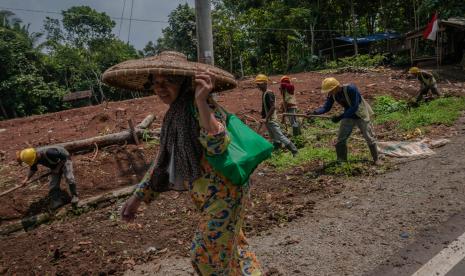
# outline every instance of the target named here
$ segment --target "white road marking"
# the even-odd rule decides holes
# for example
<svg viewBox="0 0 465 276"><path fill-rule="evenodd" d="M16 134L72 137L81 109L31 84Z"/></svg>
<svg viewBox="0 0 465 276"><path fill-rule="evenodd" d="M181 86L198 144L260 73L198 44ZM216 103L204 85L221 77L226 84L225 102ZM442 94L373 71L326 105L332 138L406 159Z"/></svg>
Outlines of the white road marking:
<svg viewBox="0 0 465 276"><path fill-rule="evenodd" d="M432 276L430 275L439 276L443 276L445 275L462 260L465 258L465 233L464 233L430 260L411 276Z"/></svg>

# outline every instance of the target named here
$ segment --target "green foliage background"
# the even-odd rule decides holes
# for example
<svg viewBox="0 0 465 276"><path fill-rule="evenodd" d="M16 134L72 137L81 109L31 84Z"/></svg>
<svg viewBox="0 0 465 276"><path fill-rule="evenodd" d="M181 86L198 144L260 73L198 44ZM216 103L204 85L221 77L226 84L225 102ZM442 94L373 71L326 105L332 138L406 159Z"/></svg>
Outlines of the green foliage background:
<svg viewBox="0 0 465 276"><path fill-rule="evenodd" d="M212 14L216 65L229 71L239 77L258 73L272 74L351 66L376 66L385 62L386 56L360 51L361 55L328 62L320 57L319 50L330 47L331 38L346 35L364 35L387 31L405 32L413 29L416 23L421 26L427 23L434 11L438 11L441 18L465 15L465 2L456 0L441 1L437 0L404 1L396 0L369 1L347 0L240 0L213 0ZM153 55L165 50L174 50L182 52L191 60L197 60L197 47L194 9L186 4L181 4L169 14L168 26L162 30L163 35L155 41L150 41L140 52L111 33L116 24L108 15L86 6L76 6L63 11L61 20L48 18L43 22L44 33L30 33L28 25L23 24L11 11L0 11L0 119L11 118L55 111L73 107L60 101L63 95L70 92L90 89L93 93L92 101L96 103L106 100L119 100L141 96L137 93L111 89L101 84L100 77L105 69L124 60ZM393 60L395 65L405 65L405 57L401 56Z"/></svg>

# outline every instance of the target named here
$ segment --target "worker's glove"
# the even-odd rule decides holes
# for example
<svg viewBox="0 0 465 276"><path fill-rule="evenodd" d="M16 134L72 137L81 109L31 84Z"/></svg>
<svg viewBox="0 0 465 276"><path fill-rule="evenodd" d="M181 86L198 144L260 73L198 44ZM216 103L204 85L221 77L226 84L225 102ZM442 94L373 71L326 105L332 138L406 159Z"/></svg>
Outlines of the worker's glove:
<svg viewBox="0 0 465 276"><path fill-rule="evenodd" d="M337 123L342 119L341 116L333 116L332 118L331 116L331 120L333 123Z"/></svg>

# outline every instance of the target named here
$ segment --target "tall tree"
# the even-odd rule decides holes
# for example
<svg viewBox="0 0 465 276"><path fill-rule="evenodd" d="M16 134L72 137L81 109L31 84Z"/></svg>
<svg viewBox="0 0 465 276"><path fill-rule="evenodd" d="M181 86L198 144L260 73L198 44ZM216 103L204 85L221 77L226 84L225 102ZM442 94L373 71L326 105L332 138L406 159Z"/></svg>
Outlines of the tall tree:
<svg viewBox="0 0 465 276"><path fill-rule="evenodd" d="M162 30L163 36L157 40L157 44L156 47L158 52L164 50L175 50L184 53L190 60L197 60L197 52L196 29L195 11L187 4L179 4L178 7L169 14L169 25Z"/></svg>
<svg viewBox="0 0 465 276"><path fill-rule="evenodd" d="M27 32L27 28L13 24L12 26L0 27L0 113L3 118L8 118L40 113L57 110L61 107L61 98L64 92L59 88L55 82L46 82L40 73L42 53L33 47L34 42L31 35Z"/></svg>
<svg viewBox="0 0 465 276"><path fill-rule="evenodd" d="M44 26L47 33L47 44L49 52L48 56L45 60L45 66L48 80L55 79L69 91L75 91L91 89L94 93L96 99L100 100L111 99L119 99L124 96L113 89L102 86L100 81L102 72L107 68L115 64L128 59L137 57L137 51L131 46L116 38L111 32L116 23L105 13L100 13L86 6L77 6L61 12L64 18L60 21L56 19L46 18Z"/></svg>

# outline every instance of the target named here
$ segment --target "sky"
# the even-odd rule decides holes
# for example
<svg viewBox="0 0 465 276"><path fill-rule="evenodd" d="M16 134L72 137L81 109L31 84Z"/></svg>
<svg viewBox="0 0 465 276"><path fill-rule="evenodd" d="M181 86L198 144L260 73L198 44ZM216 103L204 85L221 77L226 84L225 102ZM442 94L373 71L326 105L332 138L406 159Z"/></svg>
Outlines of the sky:
<svg viewBox="0 0 465 276"><path fill-rule="evenodd" d="M126 2L123 17L129 19L131 10L131 3L133 3L132 19L139 19L161 21L167 22L169 13L180 4L187 3L193 7L195 0L0 0L0 10L9 10L15 13L25 24L30 23L30 32L43 32L43 22L46 16L61 19L60 14L46 12L60 12L74 6L89 6L99 12L104 12L111 17L116 23L113 33L118 36L124 41L128 41L129 25L129 20L120 20L122 14L124 1ZM162 33L162 29L167 26L167 23L159 22L144 22L132 21L129 42L137 49L142 49L150 40L155 41ZM25 11L16 9L39 10L44 12Z"/></svg>

